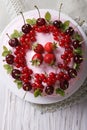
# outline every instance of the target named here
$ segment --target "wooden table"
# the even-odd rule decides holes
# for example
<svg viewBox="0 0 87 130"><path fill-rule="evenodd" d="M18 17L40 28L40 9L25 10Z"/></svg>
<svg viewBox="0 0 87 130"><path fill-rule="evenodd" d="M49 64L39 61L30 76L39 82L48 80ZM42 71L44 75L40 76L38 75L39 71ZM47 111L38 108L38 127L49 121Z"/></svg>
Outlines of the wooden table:
<svg viewBox="0 0 87 130"><path fill-rule="evenodd" d="M42 113L41 110L37 109L37 108L32 106L31 104L20 99L6 89L6 87L0 86L0 130L46 130L44 129L49 130L87 130L87 99L86 99L82 102L79 104L74 105L74 106L63 109L58 109L57 111L53 112L48 112Z"/></svg>

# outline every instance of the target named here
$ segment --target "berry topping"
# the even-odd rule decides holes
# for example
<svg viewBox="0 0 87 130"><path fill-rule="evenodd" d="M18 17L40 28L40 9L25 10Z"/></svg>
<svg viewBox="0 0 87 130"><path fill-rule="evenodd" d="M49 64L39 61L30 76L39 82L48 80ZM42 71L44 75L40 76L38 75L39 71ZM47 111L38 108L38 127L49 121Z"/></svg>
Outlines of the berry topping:
<svg viewBox="0 0 87 130"><path fill-rule="evenodd" d="M42 26L46 24L46 22L44 18L38 18L36 22L36 23L38 26Z"/></svg>
<svg viewBox="0 0 87 130"><path fill-rule="evenodd" d="M24 25L22 27L22 32L26 34L30 32L32 29L31 25L30 24L26 24L25 21L25 20L24 16L22 12L20 12L22 16L24 23Z"/></svg>
<svg viewBox="0 0 87 130"><path fill-rule="evenodd" d="M23 89L26 91L30 91L32 89L32 85L28 82L27 83L23 83Z"/></svg>
<svg viewBox="0 0 87 130"><path fill-rule="evenodd" d="M56 60L56 58L54 54L49 53L45 55L44 58L44 62L50 65L54 65Z"/></svg>
<svg viewBox="0 0 87 130"><path fill-rule="evenodd" d="M68 74L70 77L71 78L75 78L77 75L77 71L75 69L71 68L68 69Z"/></svg>
<svg viewBox="0 0 87 130"><path fill-rule="evenodd" d="M57 48L57 44L56 43L48 42L45 44L44 50L45 48L45 51L49 52L47 53L51 53Z"/></svg>
<svg viewBox="0 0 87 130"><path fill-rule="evenodd" d="M59 20L55 20L53 23L53 25L57 28L61 28L62 22L61 20L60 22L60 16L62 5L62 4L61 2L59 9Z"/></svg>
<svg viewBox="0 0 87 130"><path fill-rule="evenodd" d="M79 55L75 55L74 58L74 62L79 64L83 61L83 57Z"/></svg>
<svg viewBox="0 0 87 130"><path fill-rule="evenodd" d="M21 72L19 71L21 70L13 69L11 74L14 79L20 79Z"/></svg>
<svg viewBox="0 0 87 130"><path fill-rule="evenodd" d="M72 43L73 47L76 49L80 47L81 47L81 45L79 41L78 40L74 40Z"/></svg>
<svg viewBox="0 0 87 130"><path fill-rule="evenodd" d="M54 26L58 28L61 28L62 22L57 20L56 19L53 23Z"/></svg>
<svg viewBox="0 0 87 130"><path fill-rule="evenodd" d="M69 86L69 82L66 80L61 80L60 83L60 88L64 90L66 90Z"/></svg>
<svg viewBox="0 0 87 130"><path fill-rule="evenodd" d="M45 89L46 94L51 95L52 95L54 91L54 87L52 86L47 86Z"/></svg>
<svg viewBox="0 0 87 130"><path fill-rule="evenodd" d="M43 56L41 54L37 53L32 57L32 59L31 63L32 61L32 65L38 66L41 65L42 61L43 63Z"/></svg>
<svg viewBox="0 0 87 130"><path fill-rule="evenodd" d="M6 62L9 64L13 64L14 62L14 56L10 54L9 53L6 57Z"/></svg>
<svg viewBox="0 0 87 130"><path fill-rule="evenodd" d="M75 30L71 27L69 27L65 32L66 34L71 36L72 34L73 36L74 31Z"/></svg>
<svg viewBox="0 0 87 130"><path fill-rule="evenodd" d="M37 6L36 5L34 6L37 10L39 15L39 17L36 22L37 27L38 26L42 26L46 24L46 22L44 18L41 18L40 12Z"/></svg>
<svg viewBox="0 0 87 130"><path fill-rule="evenodd" d="M19 45L20 44L17 38L13 38L9 40L9 44L11 47L15 47Z"/></svg>
<svg viewBox="0 0 87 130"><path fill-rule="evenodd" d="M44 52L44 49L42 45L37 43L33 44L32 48L36 53L40 53L40 54Z"/></svg>
<svg viewBox="0 0 87 130"><path fill-rule="evenodd" d="M22 32L26 34L30 32L32 29L31 25L27 24L24 24L22 27Z"/></svg>

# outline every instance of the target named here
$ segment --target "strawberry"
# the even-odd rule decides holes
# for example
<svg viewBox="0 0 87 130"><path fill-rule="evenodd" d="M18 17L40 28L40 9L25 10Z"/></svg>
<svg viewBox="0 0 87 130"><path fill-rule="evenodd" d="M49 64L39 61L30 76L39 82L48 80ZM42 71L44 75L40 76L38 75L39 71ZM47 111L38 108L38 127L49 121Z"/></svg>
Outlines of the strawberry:
<svg viewBox="0 0 87 130"><path fill-rule="evenodd" d="M44 51L44 49L42 45L37 43L35 43L34 45L33 43L32 49L37 53L38 53L42 54Z"/></svg>
<svg viewBox="0 0 87 130"><path fill-rule="evenodd" d="M49 64L50 65L54 65L54 64L56 60L56 58L54 54L50 53L49 53L45 55L44 58L44 62Z"/></svg>
<svg viewBox="0 0 87 130"><path fill-rule="evenodd" d="M37 66L41 65L41 64L43 60L43 56L41 54L37 53L32 57L32 62L31 60L32 64L33 65Z"/></svg>
<svg viewBox="0 0 87 130"><path fill-rule="evenodd" d="M49 52L47 53L52 53L57 47L57 43L53 42L55 43L49 42L47 42L44 47L45 51Z"/></svg>

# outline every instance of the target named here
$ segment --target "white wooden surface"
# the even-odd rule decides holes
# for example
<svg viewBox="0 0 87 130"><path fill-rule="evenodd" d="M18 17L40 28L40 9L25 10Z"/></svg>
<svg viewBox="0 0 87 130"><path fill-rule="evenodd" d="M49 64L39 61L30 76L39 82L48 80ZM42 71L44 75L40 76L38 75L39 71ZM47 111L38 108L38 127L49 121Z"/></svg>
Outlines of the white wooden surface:
<svg viewBox="0 0 87 130"><path fill-rule="evenodd" d="M0 93L1 91L0 98L0 130L2 126L2 130L46 130L44 129L51 130L87 130L87 100L85 100L79 104L74 105L74 106L63 109L57 110L56 112L50 113L49 112L45 113L42 114L40 110L37 109L27 102L25 102L17 97L15 96L5 88L5 86L2 88L0 88Z"/></svg>
<svg viewBox="0 0 87 130"><path fill-rule="evenodd" d="M55 112L51 113L47 112L42 114L40 110L36 109L36 107L33 107L30 103L26 102L25 102L17 97L13 94L7 90L6 86L2 86L1 81L2 83L2 79L0 76L0 130L46 130L44 129L49 130L87 130L87 99L86 99L82 102L71 107L69 107L65 109L59 110L59 109ZM64 3L65 4L64 11L67 12L70 10L69 14L73 16L74 17L76 13L77 16L81 14L81 16L87 20L86 16L87 8L86 9L87 4L87 0L74 0L73 5L70 9L71 1L73 0L68 0L68 4L69 4L67 7L67 2ZM2 3L2 0L0 0L0 33L3 29L11 19L7 12L5 4ZM29 0L30 4L29 3L26 9L27 11L29 7L31 9L33 5L37 3L41 8L44 7L49 6L47 5L46 4L46 0L41 2L41 4L40 5L39 0L33 0L32 4ZM55 4L57 10L57 6L56 3L54 4L51 4L50 8L55 8ZM27 0L23 0L22 2L26 7ZM62 1L64 2L64 0L60 0L60 1L58 0L58 4L59 3ZM74 13L72 13L74 8L75 7ZM66 6L67 8L69 10L66 10ZM54 2L53 0L52 2ZM79 5L78 3L79 1Z"/></svg>

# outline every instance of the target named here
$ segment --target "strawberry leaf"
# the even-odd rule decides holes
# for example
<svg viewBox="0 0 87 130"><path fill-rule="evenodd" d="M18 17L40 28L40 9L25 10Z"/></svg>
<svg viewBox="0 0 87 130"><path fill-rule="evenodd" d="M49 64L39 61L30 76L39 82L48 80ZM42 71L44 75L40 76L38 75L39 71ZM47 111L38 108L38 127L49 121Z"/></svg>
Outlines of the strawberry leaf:
<svg viewBox="0 0 87 130"><path fill-rule="evenodd" d="M36 97L41 96L41 92L40 89L36 89L34 92L34 96Z"/></svg>
<svg viewBox="0 0 87 130"><path fill-rule="evenodd" d="M4 67L7 71L8 75L9 74L12 72L13 68L13 67L7 64L5 64Z"/></svg>
<svg viewBox="0 0 87 130"><path fill-rule="evenodd" d="M14 81L17 85L18 89L22 88L22 81L18 80L14 80Z"/></svg>
<svg viewBox="0 0 87 130"><path fill-rule="evenodd" d="M69 22L68 20L64 22L61 26L61 27L64 32L69 28L70 20Z"/></svg>
<svg viewBox="0 0 87 130"><path fill-rule="evenodd" d="M32 63L32 65L37 66L41 65L40 64L40 60L39 59L36 59L31 61Z"/></svg>
<svg viewBox="0 0 87 130"><path fill-rule="evenodd" d="M36 48L38 45L38 43L34 43L32 46L32 50L36 49Z"/></svg>
<svg viewBox="0 0 87 130"><path fill-rule="evenodd" d="M46 12L45 17L45 19L49 22L51 19L51 14L48 12Z"/></svg>
<svg viewBox="0 0 87 130"><path fill-rule="evenodd" d="M55 42L53 42L53 49L56 50L54 49L58 48L58 44Z"/></svg>
<svg viewBox="0 0 87 130"><path fill-rule="evenodd" d="M65 93L63 89L59 88L56 89L56 94L60 94L61 96L65 96Z"/></svg>
<svg viewBox="0 0 87 130"><path fill-rule="evenodd" d="M35 25L36 23L36 19L34 18L32 19L26 19L26 22L31 25Z"/></svg>
<svg viewBox="0 0 87 130"><path fill-rule="evenodd" d="M24 34L21 32L16 31L18 30L14 30L14 31L10 36L10 38L18 38L22 36Z"/></svg>

